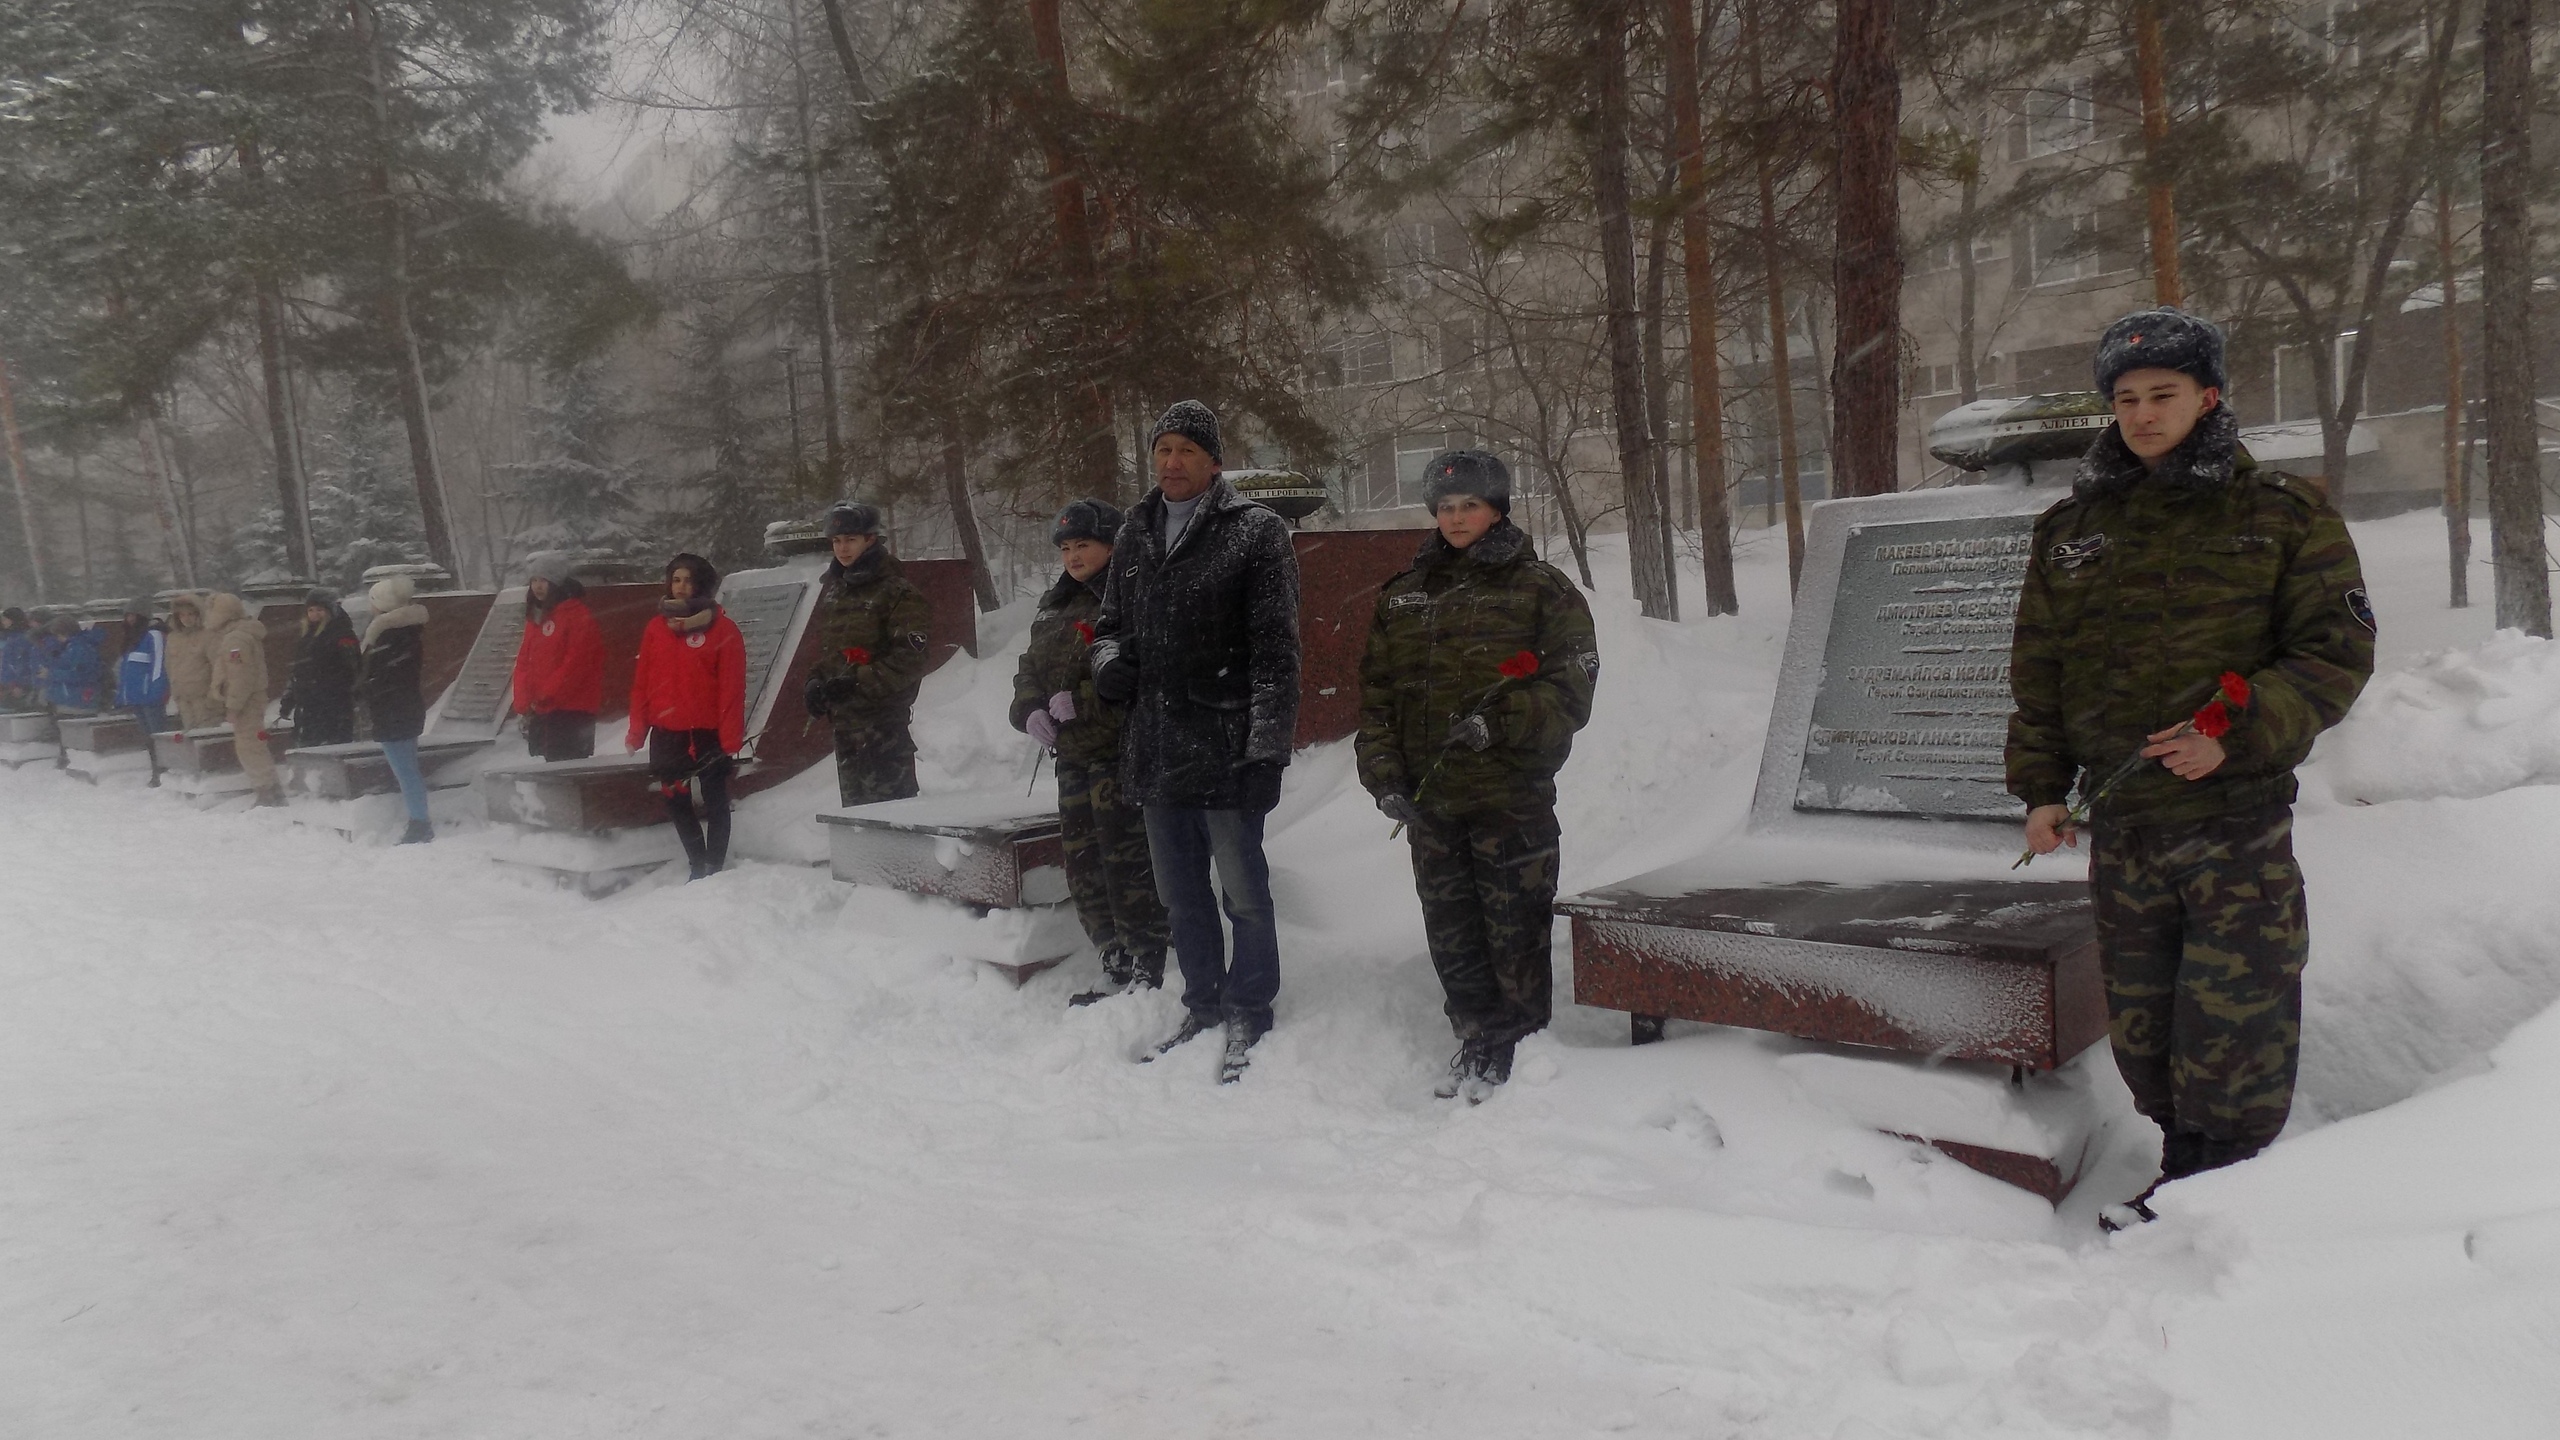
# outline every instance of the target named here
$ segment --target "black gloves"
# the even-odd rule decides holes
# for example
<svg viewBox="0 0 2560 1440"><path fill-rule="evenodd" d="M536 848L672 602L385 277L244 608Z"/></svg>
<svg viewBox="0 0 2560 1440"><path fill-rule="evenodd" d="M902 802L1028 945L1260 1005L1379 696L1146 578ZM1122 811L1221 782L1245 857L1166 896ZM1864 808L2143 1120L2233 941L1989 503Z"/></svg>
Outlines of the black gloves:
<svg viewBox="0 0 2560 1440"><path fill-rule="evenodd" d="M1250 813L1264 816L1275 808L1280 798L1284 766L1278 762L1252 761L1240 767L1238 778L1242 797L1241 808Z"/></svg>
<svg viewBox="0 0 2560 1440"><path fill-rule="evenodd" d="M1421 813L1412 797L1400 791L1391 791L1376 797L1376 803L1382 814L1401 825L1414 825L1420 821Z"/></svg>
<svg viewBox="0 0 2560 1440"><path fill-rule="evenodd" d="M821 677L813 674L805 680L803 695L804 708L812 719L823 719L828 717L829 711L828 683Z"/></svg>
<svg viewBox="0 0 2560 1440"><path fill-rule="evenodd" d="M1135 697L1138 681L1138 666L1134 661L1122 656L1116 656L1096 671L1093 682L1096 695L1108 703L1127 704Z"/></svg>
<svg viewBox="0 0 2560 1440"><path fill-rule="evenodd" d="M1448 743L1453 746L1462 746L1471 751L1482 752L1488 749L1494 741L1490 724L1482 714L1471 714L1453 722L1448 733Z"/></svg>

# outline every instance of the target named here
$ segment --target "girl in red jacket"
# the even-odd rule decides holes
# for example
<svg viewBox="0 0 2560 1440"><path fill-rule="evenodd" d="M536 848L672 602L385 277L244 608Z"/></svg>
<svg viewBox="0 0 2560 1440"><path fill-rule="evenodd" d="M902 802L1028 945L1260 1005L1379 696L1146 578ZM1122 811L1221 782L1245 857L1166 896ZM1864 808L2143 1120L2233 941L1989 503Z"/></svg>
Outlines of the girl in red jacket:
<svg viewBox="0 0 2560 1440"><path fill-rule="evenodd" d="M668 562L661 618L645 627L634 674L626 749L636 751L647 738L652 770L689 862L690 878L699 879L724 867L731 828L728 787L736 753L743 747L745 658L742 634L713 601L720 580L717 570L702 556L681 552ZM704 816L698 821L688 782L698 782Z"/></svg>
<svg viewBox="0 0 2560 1440"><path fill-rule="evenodd" d="M525 734L530 754L548 761L590 758L593 754L595 722L601 707L605 644L580 584L556 555L536 559L527 583L526 624L512 678L513 712L525 716Z"/></svg>

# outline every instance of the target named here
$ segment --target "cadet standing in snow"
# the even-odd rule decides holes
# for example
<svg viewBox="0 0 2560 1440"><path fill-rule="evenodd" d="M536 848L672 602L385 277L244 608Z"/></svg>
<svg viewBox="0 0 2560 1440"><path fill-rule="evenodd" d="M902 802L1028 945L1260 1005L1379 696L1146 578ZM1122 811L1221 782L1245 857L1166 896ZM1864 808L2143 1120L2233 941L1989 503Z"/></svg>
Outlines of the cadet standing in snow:
<svg viewBox="0 0 2560 1440"><path fill-rule="evenodd" d="M265 627L236 595L216 592L205 601L204 614L211 660L208 698L233 731L235 754L253 788L258 807L276 807L284 804L266 728L269 681L264 652Z"/></svg>
<svg viewBox="0 0 2560 1440"><path fill-rule="evenodd" d="M668 561L660 619L645 626L632 681L625 749L635 751L647 740L652 773L688 861L690 879L702 879L724 868L732 826L728 788L737 753L744 747L745 647L742 633L716 602L720 574L705 557L681 552ZM699 784L703 814L697 819L692 787Z"/></svg>
<svg viewBox="0 0 2560 1440"><path fill-rule="evenodd" d="M829 509L823 525L833 552L814 619L822 647L804 685L804 704L810 716L832 722L841 802L847 806L914 796L918 791L910 717L929 659L930 607L923 594L905 579L881 540L879 511L868 504L841 502Z"/></svg>
<svg viewBox="0 0 2560 1440"><path fill-rule="evenodd" d="M1160 1055L1212 1028L1225 1027L1224 1081L1242 1074L1250 1047L1272 1026L1280 957L1262 832L1291 756L1299 689L1298 570L1288 522L1247 500L1223 477L1218 419L1205 405L1187 399L1168 408L1149 438L1157 484L1124 520L1116 543L1091 656L1096 692L1105 702L1129 705L1121 755L1122 801L1143 807L1151 857L1184 979L1185 1021L1153 1054ZM1220 896L1235 933L1231 964L1218 916Z"/></svg>
<svg viewBox="0 0 2560 1440"><path fill-rule="evenodd" d="M360 660L360 643L335 591L316 587L306 593L298 643L280 711L295 724L295 747L345 744L355 740L355 691Z"/></svg>
<svg viewBox="0 0 2560 1440"><path fill-rule="evenodd" d="M547 761L582 759L593 756L596 718L601 709L605 648L599 627L565 558L555 554L536 557L527 582L525 627L511 681L512 711L525 716L524 729L529 753Z"/></svg>
<svg viewBox="0 0 2560 1440"><path fill-rule="evenodd" d="M424 629L430 618L427 608L414 602L414 582L406 575L394 575L377 582L367 594L371 614L361 648L358 687L374 739L380 744L401 792L408 823L398 844L426 843L434 839L427 789L420 766L417 738L423 733L426 706L422 688Z"/></svg>
<svg viewBox="0 0 2560 1440"><path fill-rule="evenodd" d="M2115 1058L2139 1108L2163 1129L2163 1182L2249 1158L2285 1127L2299 1048L2300 974L2309 952L2304 887L2290 846L2295 773L2319 732L2342 718L2372 672L2376 623L2344 521L2311 484L2255 466L2222 399L2224 339L2215 325L2172 308L2128 314L2104 332L2093 367L2117 417L2082 460L2071 494L2037 520L2010 662L2016 707L2007 738L2008 789L2027 804L2027 846L2039 855L2076 840L2075 781L2092 835L2091 873Z"/></svg>
<svg viewBox="0 0 2560 1440"><path fill-rule="evenodd" d="M172 699L177 711L177 723L181 729L203 729L223 723L222 710L212 699L213 635L206 625L202 600L193 593L177 595L170 603L170 628L167 646Z"/></svg>
<svg viewBox="0 0 2560 1440"><path fill-rule="evenodd" d="M1056 516L1051 536L1061 555L1063 574L1040 602L1016 676L1011 722L1054 753L1065 867L1081 923L1102 957L1105 985L1073 996L1070 1004L1085 1005L1131 989L1160 989L1164 974L1168 919L1150 865L1143 816L1122 801L1118 761L1125 711L1095 695L1088 656L1102 604L1101 589L1123 515L1103 500L1083 499L1069 505Z"/></svg>
<svg viewBox="0 0 2560 1440"><path fill-rule="evenodd" d="M103 682L108 678L102 633L94 627L83 627L74 615L56 615L49 628L58 643L48 652L45 661L45 695L47 704L55 710L93 713L101 708Z"/></svg>
<svg viewBox="0 0 2560 1440"><path fill-rule="evenodd" d="M1429 946L1459 1048L1437 1094L1480 1100L1487 1089L1508 1081L1516 1042L1548 1024L1552 1010L1552 907L1558 885L1559 841L1554 776L1590 715L1600 660L1589 607L1571 579L1537 558L1529 537L1509 521L1511 478L1500 458L1477 450L1435 456L1424 470L1437 530L1424 542L1412 568L1382 586L1362 663L1362 711L1356 748L1359 776L1384 813L1406 827Z"/></svg>
<svg viewBox="0 0 2560 1440"><path fill-rule="evenodd" d="M150 786L157 787L162 780L157 753L148 743L148 737L166 731L169 691L166 630L152 617L150 600L139 597L127 603L123 617L126 636L115 679L117 707L131 712L146 737L145 752L150 765Z"/></svg>

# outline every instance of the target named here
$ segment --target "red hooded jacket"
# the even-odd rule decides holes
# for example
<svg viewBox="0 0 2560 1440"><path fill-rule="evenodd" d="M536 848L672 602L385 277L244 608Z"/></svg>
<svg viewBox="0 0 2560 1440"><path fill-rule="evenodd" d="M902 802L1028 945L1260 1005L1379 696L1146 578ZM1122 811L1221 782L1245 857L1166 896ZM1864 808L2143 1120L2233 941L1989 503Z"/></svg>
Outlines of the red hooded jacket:
<svg viewBox="0 0 2560 1440"><path fill-rule="evenodd" d="M638 749L650 729L685 730L717 729L721 751L735 755L744 745L745 661L743 634L717 606L688 622L661 618L646 624L637 657L631 694L627 748Z"/></svg>
<svg viewBox="0 0 2560 1440"><path fill-rule="evenodd" d="M560 599L538 623L529 616L512 677L514 713L526 714L561 712L595 714L602 708L604 642L591 610L581 598Z"/></svg>

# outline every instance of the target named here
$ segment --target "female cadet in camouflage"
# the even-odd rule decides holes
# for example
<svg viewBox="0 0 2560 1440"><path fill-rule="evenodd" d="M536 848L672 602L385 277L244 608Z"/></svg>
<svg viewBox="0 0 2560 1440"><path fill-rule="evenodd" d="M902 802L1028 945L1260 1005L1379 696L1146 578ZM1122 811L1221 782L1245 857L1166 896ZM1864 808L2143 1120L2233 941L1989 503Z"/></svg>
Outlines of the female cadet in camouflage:
<svg viewBox="0 0 2560 1440"><path fill-rule="evenodd" d="M1142 815L1121 803L1118 764L1126 706L1105 703L1095 694L1088 658L1103 600L1100 588L1123 516L1105 501L1084 498L1067 506L1056 518L1052 536L1065 572L1040 602L1016 676L1010 721L1054 753L1065 868L1080 921L1104 961L1105 986L1073 996L1070 1004L1085 1005L1127 990L1161 988L1169 935L1166 909L1158 895Z"/></svg>
<svg viewBox="0 0 2560 1440"><path fill-rule="evenodd" d="M1425 469L1437 531L1423 543L1413 567L1382 587L1362 663L1362 711L1356 750L1360 778L1383 812L1407 828L1429 947L1460 1047L1437 1094L1478 1099L1508 1078L1515 1044L1549 1023L1552 1001L1551 932L1560 853L1553 778L1589 715L1600 662L1588 604L1565 574L1537 558L1528 536L1509 521L1510 479L1504 463L1488 452L1458 451L1436 456Z"/></svg>
<svg viewBox="0 0 2560 1440"><path fill-rule="evenodd" d="M2075 840L2065 802L2138 753L2160 764L2138 768L2091 809L2091 873L2116 1060L2139 1107L2164 1130L2163 1181L2243 1160L2274 1140L2289 1115L2299 1042L2300 974L2308 954L2306 899L2290 841L2296 769L2320 731L2341 719L2372 672L2375 627L2356 552L2342 519L2308 483L2254 465L2221 398L2224 344L2216 326L2171 308L2124 316L2101 339L2094 370L2118 417L2083 459L2071 494L2039 518L2017 618L2010 671L2016 704L2007 739L2008 788L2028 805L2028 847L2038 855ZM2246 677L2250 698L2225 736L2179 731L2227 671Z"/></svg>
<svg viewBox="0 0 2560 1440"><path fill-rule="evenodd" d="M806 681L803 699L810 717L832 721L841 804L851 805L909 797L918 793L910 718L929 658L929 605L922 593L906 580L881 542L878 510L868 504L838 503L826 514L825 531L834 552L814 619L822 647Z"/></svg>

